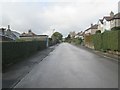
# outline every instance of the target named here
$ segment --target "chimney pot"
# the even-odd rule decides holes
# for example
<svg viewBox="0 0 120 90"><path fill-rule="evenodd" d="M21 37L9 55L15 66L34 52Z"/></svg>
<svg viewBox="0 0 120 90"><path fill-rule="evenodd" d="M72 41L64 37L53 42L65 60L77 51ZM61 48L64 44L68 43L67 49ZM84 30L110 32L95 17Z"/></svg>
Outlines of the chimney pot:
<svg viewBox="0 0 120 90"><path fill-rule="evenodd" d="M10 25L8 25L8 29L10 29Z"/></svg>
<svg viewBox="0 0 120 90"><path fill-rule="evenodd" d="M90 25L93 26L93 24Z"/></svg>

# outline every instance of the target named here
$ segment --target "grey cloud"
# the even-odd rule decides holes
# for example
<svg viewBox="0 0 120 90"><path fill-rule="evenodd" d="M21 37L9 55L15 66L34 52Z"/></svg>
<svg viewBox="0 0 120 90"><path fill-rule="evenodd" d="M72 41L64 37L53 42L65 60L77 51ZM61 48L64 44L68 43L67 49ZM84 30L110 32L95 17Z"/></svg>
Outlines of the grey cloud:
<svg viewBox="0 0 120 90"><path fill-rule="evenodd" d="M95 4L86 3L89 2L91 2L91 0L85 0L87 2L82 3L81 2L79 3L76 2L72 3L70 3L74 1L68 2L64 2L64 1L60 3L58 2L37 2L33 3L27 2L9 3L5 3L3 4L2 21L2 26L5 27L9 24L11 25L12 29L16 30L20 32L25 32L29 29L31 28L35 33L40 34L52 32L51 31L53 27L54 30L54 28L64 34L65 37L70 31L74 31L85 30L91 23L95 23L100 18L104 15L109 13L112 10L116 11L116 8L118 7L115 7L117 3L115 4L114 5L112 0L108 5L107 3L109 2L104 2L107 4L101 4L96 7ZM100 3L96 0L96 4L98 4ZM119 0L115 0L116 2ZM51 29L50 27L52 26L52 28ZM46 1L51 1L49 0L48 0Z"/></svg>

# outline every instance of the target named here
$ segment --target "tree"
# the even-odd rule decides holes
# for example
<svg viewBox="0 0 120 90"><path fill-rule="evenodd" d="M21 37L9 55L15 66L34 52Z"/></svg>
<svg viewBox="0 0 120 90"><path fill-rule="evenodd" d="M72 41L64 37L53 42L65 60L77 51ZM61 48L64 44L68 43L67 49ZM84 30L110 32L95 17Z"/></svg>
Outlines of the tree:
<svg viewBox="0 0 120 90"><path fill-rule="evenodd" d="M68 35L65 39L66 42L71 42L71 37L69 33Z"/></svg>
<svg viewBox="0 0 120 90"><path fill-rule="evenodd" d="M71 39L70 33L67 37L69 39Z"/></svg>
<svg viewBox="0 0 120 90"><path fill-rule="evenodd" d="M53 41L57 43L61 41L62 41L62 39L63 35L61 33L57 32L56 32L54 33L53 33L51 37Z"/></svg>

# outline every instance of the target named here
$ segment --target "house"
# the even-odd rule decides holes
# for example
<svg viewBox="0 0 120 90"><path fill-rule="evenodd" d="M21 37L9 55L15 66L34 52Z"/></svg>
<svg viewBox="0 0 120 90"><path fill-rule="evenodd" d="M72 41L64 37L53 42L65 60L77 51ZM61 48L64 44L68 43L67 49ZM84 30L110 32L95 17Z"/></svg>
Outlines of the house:
<svg viewBox="0 0 120 90"><path fill-rule="evenodd" d="M91 24L91 27L87 29L84 31L84 35L92 35L96 33L97 30L98 32L98 25L96 23L95 25Z"/></svg>
<svg viewBox="0 0 120 90"><path fill-rule="evenodd" d="M37 35L30 30L28 30L28 33L22 33L20 37L21 40L28 41L45 41L46 43L47 48L48 46L48 41L49 43L48 35Z"/></svg>
<svg viewBox="0 0 120 90"><path fill-rule="evenodd" d="M111 18L110 25L111 30L113 27L120 27L120 12L116 14Z"/></svg>
<svg viewBox="0 0 120 90"><path fill-rule="evenodd" d="M111 29L111 25L110 27L111 23L110 25L111 21L112 17L113 19L114 14L111 10L110 15L111 16L104 16L103 19L103 31L101 32L104 32L106 30L110 31Z"/></svg>
<svg viewBox="0 0 120 90"><path fill-rule="evenodd" d="M5 30L7 29L3 28L0 28L0 36L4 36L5 34Z"/></svg>
<svg viewBox="0 0 120 90"><path fill-rule="evenodd" d="M5 32L6 28L0 28L0 41L12 41L12 39L10 38L5 36Z"/></svg>
<svg viewBox="0 0 120 90"><path fill-rule="evenodd" d="M87 29L83 32L84 40L84 44L85 46L90 48L93 49L94 49L94 46L92 42L91 41L91 35L97 34L96 33L97 30L98 32L98 25L96 24L92 25L94 24L91 24L91 27Z"/></svg>
<svg viewBox="0 0 120 90"><path fill-rule="evenodd" d="M21 34L15 31L12 31L12 32L16 37L16 39L20 39L20 36Z"/></svg>
<svg viewBox="0 0 120 90"><path fill-rule="evenodd" d="M33 36L37 35L30 30L32 29L28 30L28 33L25 33L25 32L20 35L22 36Z"/></svg>
<svg viewBox="0 0 120 90"><path fill-rule="evenodd" d="M99 19L98 24L98 30L102 31L100 32L103 33L104 32L103 27L103 19Z"/></svg>
<svg viewBox="0 0 120 90"><path fill-rule="evenodd" d="M33 40L37 41L35 40L40 41L46 41L48 37L47 35L37 35L33 36L20 36L20 39L26 41L35 41Z"/></svg>
<svg viewBox="0 0 120 90"><path fill-rule="evenodd" d="M75 37L75 38L79 38L83 39L83 32L81 31L82 32L78 32Z"/></svg>
<svg viewBox="0 0 120 90"><path fill-rule="evenodd" d="M74 30L73 32L70 32L70 36L71 38L75 38L76 34Z"/></svg>
<svg viewBox="0 0 120 90"><path fill-rule="evenodd" d="M1 41L14 41L19 38L20 34L19 33L15 31L11 31L10 26L11 25L8 25L8 29L4 28L0 28L0 35Z"/></svg>

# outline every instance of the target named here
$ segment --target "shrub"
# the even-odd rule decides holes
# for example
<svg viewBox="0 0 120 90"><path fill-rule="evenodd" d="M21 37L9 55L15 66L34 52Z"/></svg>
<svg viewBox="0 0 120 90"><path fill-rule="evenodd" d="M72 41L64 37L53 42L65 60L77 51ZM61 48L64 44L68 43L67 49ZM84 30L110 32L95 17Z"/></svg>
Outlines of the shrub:
<svg viewBox="0 0 120 90"><path fill-rule="evenodd" d="M120 30L120 26L118 27L114 27L110 30Z"/></svg>
<svg viewBox="0 0 120 90"><path fill-rule="evenodd" d="M82 39L78 37L76 38L74 38L70 41L73 43L77 45L81 44L82 43Z"/></svg>

